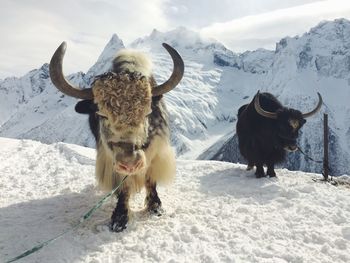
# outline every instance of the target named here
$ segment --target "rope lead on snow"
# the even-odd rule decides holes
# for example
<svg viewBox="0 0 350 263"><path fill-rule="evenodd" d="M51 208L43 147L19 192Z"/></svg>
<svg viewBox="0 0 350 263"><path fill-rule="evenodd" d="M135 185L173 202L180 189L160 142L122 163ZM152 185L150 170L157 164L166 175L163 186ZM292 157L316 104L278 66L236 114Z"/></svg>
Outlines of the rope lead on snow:
<svg viewBox="0 0 350 263"><path fill-rule="evenodd" d="M322 162L324 161L315 160L302 151L302 150L298 145L298 151L304 155L306 159L310 160L316 163L323 163L323 165L326 165ZM334 182L333 179L332 175L331 178L332 179L324 180L325 181L329 182L333 184L332 182ZM326 168L327 166L328 171L332 171L332 170L327 164ZM324 175L323 172L322 174ZM314 181L316 181L315 179Z"/></svg>
<svg viewBox="0 0 350 263"><path fill-rule="evenodd" d="M323 163L323 161L319 161L315 160L302 151L302 150L298 145L297 149L308 159L316 163Z"/></svg>
<svg viewBox="0 0 350 263"><path fill-rule="evenodd" d="M306 158L309 160L310 160L316 163L323 163L323 161L315 160L302 151L302 150L298 145L298 148L297 148L305 157ZM332 169L328 166L327 167L327 168L330 172Z"/></svg>
<svg viewBox="0 0 350 263"><path fill-rule="evenodd" d="M61 237L67 233L77 228L85 221L89 219L90 219L91 215L107 201L120 187L124 182L127 179L128 175L126 175L122 180L111 192L106 195L92 208L82 216L78 223L77 222L74 226L60 234L55 237L41 243L26 251L20 255L9 260L5 262L8 263L14 262L38 251L42 248L53 242Z"/></svg>

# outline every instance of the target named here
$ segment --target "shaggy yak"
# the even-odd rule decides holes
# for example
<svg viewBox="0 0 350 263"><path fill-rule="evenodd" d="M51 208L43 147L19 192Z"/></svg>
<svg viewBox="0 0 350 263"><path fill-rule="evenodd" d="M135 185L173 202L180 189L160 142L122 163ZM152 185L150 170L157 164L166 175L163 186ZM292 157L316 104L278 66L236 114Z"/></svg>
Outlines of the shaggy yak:
<svg viewBox="0 0 350 263"><path fill-rule="evenodd" d="M125 176L129 175L117 193L118 200L114 211L111 217L110 227L112 231L119 232L126 228L129 218L129 200L130 196L144 187L146 188L145 206L148 211L160 215L161 211L161 203L156 189L157 183L167 181L175 175L175 156L169 141L169 130L167 113L162 96L173 89L181 81L184 71L184 63L177 51L165 43L163 45L173 60L173 71L169 79L161 85L157 85L151 70L151 62L144 54L129 50L123 50L116 55L111 66L111 72L97 76L89 88L83 89L75 87L66 80L62 71L62 63L67 44L63 42L54 53L50 63L50 76L53 83L63 94L84 100L77 103L75 109L79 113L89 114L89 126L96 140L97 153L95 173L99 185L102 189L110 191L119 184Z"/></svg>
<svg viewBox="0 0 350 263"><path fill-rule="evenodd" d="M248 162L247 171L256 166L256 178L265 177L263 165L267 165L267 175L271 177L277 176L274 170L275 163L280 163L285 159L286 151L295 151L298 149L297 144L297 139L299 130L306 122L305 118L309 117L318 112L322 104L322 96L318 93L319 102L315 109L307 113L302 113L298 110L285 107L270 93L260 93L258 92L250 104L243 105L238 112L238 120L236 126L236 132L238 137L240 153Z"/></svg>

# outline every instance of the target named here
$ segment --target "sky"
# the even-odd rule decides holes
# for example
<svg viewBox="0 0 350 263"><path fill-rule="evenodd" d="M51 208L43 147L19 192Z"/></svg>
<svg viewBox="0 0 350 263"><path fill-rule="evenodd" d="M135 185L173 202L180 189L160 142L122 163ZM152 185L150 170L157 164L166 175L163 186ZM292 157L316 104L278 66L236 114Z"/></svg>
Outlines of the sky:
<svg viewBox="0 0 350 263"><path fill-rule="evenodd" d="M219 0L130 0L126 1L114 0L62 0L58 1L48 0L1 0L0 17L0 79L12 76L21 76L49 61L54 51L62 41L67 41L68 47L64 68L65 74L81 71L86 72L95 62L112 35L116 33L127 45L137 38L147 35L155 28L161 31L167 31L182 26L199 32L205 37L212 37L223 43L231 50L238 52L260 48L274 49L275 43L285 36L293 36L302 34L323 20L331 20L342 17L350 19L350 1L346 0Z"/></svg>

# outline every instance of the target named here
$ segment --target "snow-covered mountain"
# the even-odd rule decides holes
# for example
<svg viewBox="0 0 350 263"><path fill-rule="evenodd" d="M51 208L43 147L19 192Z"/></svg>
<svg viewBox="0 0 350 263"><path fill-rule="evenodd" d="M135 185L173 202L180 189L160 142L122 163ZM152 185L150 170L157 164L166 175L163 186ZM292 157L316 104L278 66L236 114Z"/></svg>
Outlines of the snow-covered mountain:
<svg viewBox="0 0 350 263"><path fill-rule="evenodd" d="M106 226L117 201L113 197L94 213L88 221L37 252L17 261L26 263L43 262L50 263L73 262L258 262L350 262L349 248L350 244L350 190L344 186L335 187L329 184L316 182L312 179L321 179L321 175L277 169L278 179L264 178L257 180L253 171L245 172L245 166L226 162L178 160L175 180L172 185L157 187L165 212L162 216L151 216L143 210L145 191L135 195L131 202L131 219L126 230L120 233L111 233ZM0 138L0 231L0 262L5 262L38 244L52 238L74 226L86 212L92 208L104 195L96 187L94 176L95 150L89 148L62 143L47 145L35 141ZM350 177L344 176L340 179L349 182Z"/></svg>
<svg viewBox="0 0 350 263"><path fill-rule="evenodd" d="M155 30L148 36L135 40L129 47L149 52L154 64L154 73L158 83L166 80L171 73L172 63L169 56L161 46L161 42L166 42L175 47L184 58L186 68L184 78L178 87L165 96L170 114L172 133L172 142L176 149L179 157L185 159L194 158L223 160L235 162L241 161L237 146L237 141L234 135L237 109L242 105L250 102L257 90L268 91L276 95L284 104L302 111L307 111L314 107L317 99L316 92L320 92L324 99L324 105L320 113L310 118L302 130L300 146L315 159L322 159L322 112L328 112L331 132L330 163L333 174L350 174L350 88L350 21L343 19L330 22L322 22L300 37L286 37L276 44L276 51L259 50L236 54L217 41L210 39L204 39L197 33L182 27L165 33ZM47 143L62 141L93 147L94 141L88 130L87 117L74 112L75 99L65 97L53 87L48 76L48 64L39 68L20 78L6 78L0 82L0 136L16 138L25 138L37 140ZM93 77L107 70L111 60L116 51L124 47L123 42L114 34L97 61L86 74L79 72L68 77L71 81L83 87L89 85ZM320 172L322 168L319 164L311 163L298 153L291 153L286 164L289 169Z"/></svg>

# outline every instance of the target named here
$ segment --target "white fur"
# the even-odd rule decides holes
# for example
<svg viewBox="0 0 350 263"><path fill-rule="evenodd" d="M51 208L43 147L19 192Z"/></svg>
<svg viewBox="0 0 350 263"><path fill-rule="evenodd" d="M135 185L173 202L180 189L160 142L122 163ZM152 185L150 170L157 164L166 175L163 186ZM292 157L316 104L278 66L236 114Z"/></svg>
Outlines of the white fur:
<svg viewBox="0 0 350 263"><path fill-rule="evenodd" d="M122 69L124 70L128 70L131 72L140 72L143 76L150 77L152 74L152 63L148 56L145 54L134 50L124 49L117 53L115 59L114 57L113 63L123 62L125 61L130 62L132 63L127 63L123 64Z"/></svg>
<svg viewBox="0 0 350 263"><path fill-rule="evenodd" d="M123 187L127 187L130 191L131 194L141 190L145 184L146 177L149 177L153 182L162 183L166 183L170 181L174 178L176 170L175 155L173 150L167 138L158 136L153 138L151 143L145 152L146 162L146 167L139 174L130 175L125 182ZM110 191L122 180L124 176L113 172L113 160L108 152L104 147L106 146L100 144L97 149L96 168L96 176L99 186L103 190Z"/></svg>

